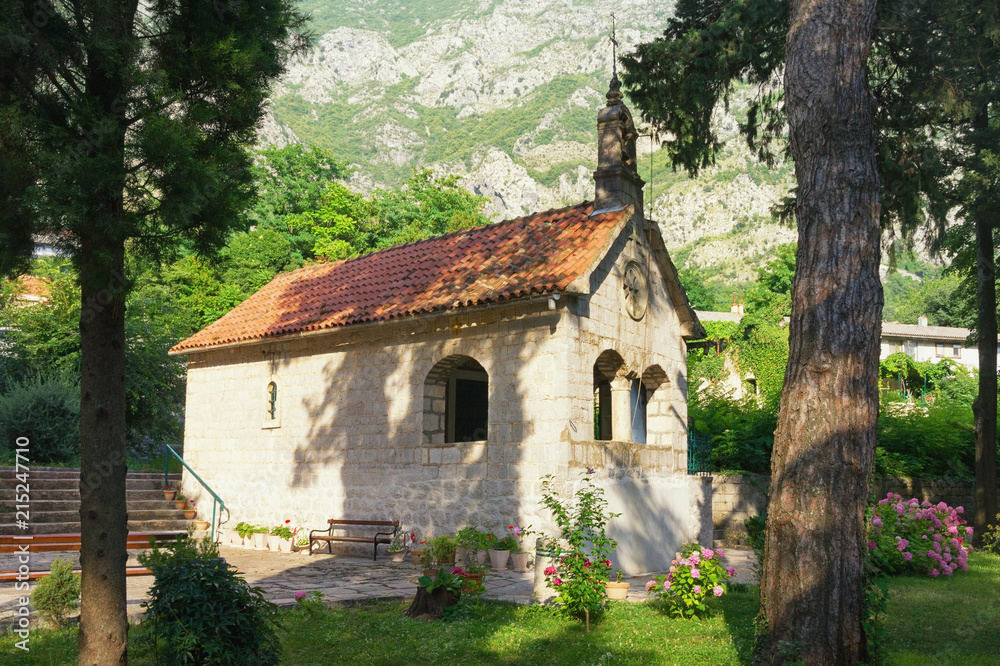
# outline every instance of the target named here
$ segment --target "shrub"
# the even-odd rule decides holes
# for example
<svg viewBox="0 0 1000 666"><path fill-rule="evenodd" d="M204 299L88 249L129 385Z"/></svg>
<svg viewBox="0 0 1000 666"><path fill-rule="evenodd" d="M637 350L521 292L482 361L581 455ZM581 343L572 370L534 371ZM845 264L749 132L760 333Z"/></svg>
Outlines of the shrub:
<svg viewBox="0 0 1000 666"><path fill-rule="evenodd" d="M194 543L189 538L164 550L155 549L139 561L153 570L154 578L149 600L142 605L146 608L146 619L142 624L151 630L154 648L159 652L157 660L167 664L276 664L280 662L281 645L276 633L277 607L264 598L263 590L251 587L220 557L211 542Z"/></svg>
<svg viewBox="0 0 1000 666"><path fill-rule="evenodd" d="M1000 555L1000 514L997 514L996 518L992 526L988 527L983 534L981 547L984 551Z"/></svg>
<svg viewBox="0 0 1000 666"><path fill-rule="evenodd" d="M141 565L153 571L159 567L181 561L200 558L210 559L219 557L218 544L214 543L208 535L200 540L193 539L189 536L184 536L162 548L156 545L155 540L151 537L150 542L151 548L139 554L137 558Z"/></svg>
<svg viewBox="0 0 1000 666"><path fill-rule="evenodd" d="M481 530L475 526L467 526L459 531L457 535L458 546L466 548L470 556L474 556L478 552L487 550L490 546L487 532Z"/></svg>
<svg viewBox="0 0 1000 666"><path fill-rule="evenodd" d="M457 538L453 535L449 534L443 534L430 539L427 544L434 559L440 562L453 562L458 544Z"/></svg>
<svg viewBox="0 0 1000 666"><path fill-rule="evenodd" d="M31 603L40 613L46 621L58 628L62 626L71 612L77 608L81 590L81 584L79 578L73 574L73 567L71 561L57 557L52 563L49 575L41 578L35 586L31 596Z"/></svg>
<svg viewBox="0 0 1000 666"><path fill-rule="evenodd" d="M545 570L546 581L556 592L555 603L567 614L578 619L586 619L589 631L589 619L602 610L611 564L609 557L617 543L605 534L606 522L620 514L609 513L602 489L595 486L589 476L594 469L590 467L584 475L583 485L577 490L574 501L563 500L553 488L553 476L545 475L542 485L543 493L542 504L550 510L559 529L559 536L568 546L556 563Z"/></svg>
<svg viewBox="0 0 1000 666"><path fill-rule="evenodd" d="M703 548L696 543L687 543L682 546L680 555L673 560L667 575L656 577L646 583L647 594L655 594L663 601L668 604L672 613L680 617L689 618L702 616L709 611L705 601L712 597L721 597L727 590L728 579L736 572L732 567L724 568L721 562L723 555L722 551Z"/></svg>
<svg viewBox="0 0 1000 666"><path fill-rule="evenodd" d="M0 399L0 441L2 446L9 447L20 437L27 437L30 441L30 459L34 463L66 462L79 454L80 446L79 432L80 402L79 388L71 379L62 376L39 377L14 384Z"/></svg>
<svg viewBox="0 0 1000 666"><path fill-rule="evenodd" d="M744 525L747 531L748 541L754 553L757 562L753 566L753 574L759 582L763 569L763 565L764 551L766 539L766 512L757 516L752 516L744 520Z"/></svg>
<svg viewBox="0 0 1000 666"><path fill-rule="evenodd" d="M869 510L869 546L873 566L883 573L923 572L930 576L950 575L957 569L967 570L967 555L973 548L964 540L971 539L973 531L960 516L964 511L963 507L952 508L943 502L933 506L928 500L921 503L915 498L904 502L899 494L890 493Z"/></svg>
<svg viewBox="0 0 1000 666"><path fill-rule="evenodd" d="M972 477L975 458L975 440L971 405L940 397L927 407L911 407L890 402L882 397L877 428L877 444L875 474L879 476L922 477Z"/></svg>

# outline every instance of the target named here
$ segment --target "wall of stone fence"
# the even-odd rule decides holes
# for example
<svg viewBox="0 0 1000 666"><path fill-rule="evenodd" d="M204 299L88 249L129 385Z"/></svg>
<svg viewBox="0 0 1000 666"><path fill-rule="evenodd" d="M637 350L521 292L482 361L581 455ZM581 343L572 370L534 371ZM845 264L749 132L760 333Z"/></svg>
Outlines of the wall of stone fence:
<svg viewBox="0 0 1000 666"><path fill-rule="evenodd" d="M766 508L770 479L769 475L745 474L733 476L714 476L712 480L712 511L714 528L732 533L746 532L742 521L752 516L760 515ZM944 501L951 506L962 506L971 511L974 504L974 479L875 478L873 482L873 495L880 500L890 492L897 493L905 499L915 497L922 501L927 500L933 503Z"/></svg>

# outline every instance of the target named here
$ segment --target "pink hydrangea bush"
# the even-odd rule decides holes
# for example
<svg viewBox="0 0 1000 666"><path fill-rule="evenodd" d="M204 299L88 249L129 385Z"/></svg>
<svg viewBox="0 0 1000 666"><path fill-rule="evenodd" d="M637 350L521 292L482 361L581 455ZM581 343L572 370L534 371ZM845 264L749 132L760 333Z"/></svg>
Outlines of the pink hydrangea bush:
<svg viewBox="0 0 1000 666"><path fill-rule="evenodd" d="M942 502L935 505L915 498L904 501L901 496L891 492L871 508L868 545L873 563L882 573L923 573L932 577L951 575L957 570L967 571L967 556L972 550L971 541L974 529L960 516L965 512L962 506L954 508Z"/></svg>
<svg viewBox="0 0 1000 666"><path fill-rule="evenodd" d="M726 592L729 578L735 574L733 567L724 567L721 562L724 555L721 549L704 548L695 543L683 544L680 554L672 561L668 574L664 576L659 576L647 582L646 587L647 594L654 594L668 604L673 614L688 618L704 615L708 610L706 602L709 598L720 597Z"/></svg>

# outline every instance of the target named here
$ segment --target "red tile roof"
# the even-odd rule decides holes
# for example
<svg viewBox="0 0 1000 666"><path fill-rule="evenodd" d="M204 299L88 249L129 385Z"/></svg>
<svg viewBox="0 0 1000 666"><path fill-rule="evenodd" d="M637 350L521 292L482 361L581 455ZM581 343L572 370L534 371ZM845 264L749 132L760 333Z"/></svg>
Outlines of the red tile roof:
<svg viewBox="0 0 1000 666"><path fill-rule="evenodd" d="M629 209L603 212L590 218L594 203L586 202L580 205L541 213L393 247L340 262L314 265L282 274L216 322L173 347L171 353L256 341L300 332L320 330L483 305L563 290L592 265L600 251L609 243L612 232L627 219Z"/></svg>

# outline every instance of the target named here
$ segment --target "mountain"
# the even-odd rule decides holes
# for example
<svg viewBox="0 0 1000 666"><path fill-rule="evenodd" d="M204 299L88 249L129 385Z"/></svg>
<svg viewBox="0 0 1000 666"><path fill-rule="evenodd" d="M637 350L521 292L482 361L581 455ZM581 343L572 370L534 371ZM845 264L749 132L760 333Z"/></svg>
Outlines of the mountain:
<svg viewBox="0 0 1000 666"><path fill-rule="evenodd" d="M261 142L277 144L304 141L326 147L354 165L353 187L363 190L400 185L416 166L430 166L441 172L461 174L464 187L488 197L498 220L594 197L591 173L596 165L596 117L611 75L610 17L607 3L585 0L301 0L318 37L313 48L290 63L288 73L272 93L271 114L261 132ZM736 121L746 110L745 95L738 94L729 109L719 114L719 130L729 139L719 161L694 180L672 170L653 138L639 140L640 173L647 181L647 215L658 221L679 267L701 267L730 282L752 279L756 267L772 257L775 246L796 240L795 230L777 224L769 210L786 195L794 180L790 164L769 169L754 159L736 133ZM628 0L615 7L617 38L624 52L659 35L673 11L673 3Z"/></svg>

